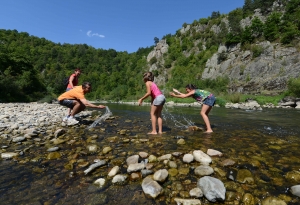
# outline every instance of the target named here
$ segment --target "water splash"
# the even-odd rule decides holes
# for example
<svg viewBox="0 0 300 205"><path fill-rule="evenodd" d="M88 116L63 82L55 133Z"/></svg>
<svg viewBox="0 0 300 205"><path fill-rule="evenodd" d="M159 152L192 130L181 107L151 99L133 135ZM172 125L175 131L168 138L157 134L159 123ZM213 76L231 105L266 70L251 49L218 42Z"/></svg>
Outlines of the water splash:
<svg viewBox="0 0 300 205"><path fill-rule="evenodd" d="M167 121L169 120L167 119L169 119L174 123L175 127L179 128L183 128L186 129L191 126L195 126L195 125L192 121L188 119L184 116L179 116L178 118L180 117L183 121L183 122L176 119L176 117L169 112L167 106L164 106L164 112L162 114L164 120Z"/></svg>
<svg viewBox="0 0 300 205"><path fill-rule="evenodd" d="M112 113L108 107L107 105L106 108L106 112L92 123L88 128L89 129L94 127L99 124L100 124L111 116L112 116Z"/></svg>
<svg viewBox="0 0 300 205"><path fill-rule="evenodd" d="M191 126L195 126L193 122L185 117L186 116L182 116L176 117L179 118L183 120L183 122L176 119L177 118L169 112L167 106L165 105L163 109L165 110L162 112L162 116L165 121L169 121L167 120L169 119L174 123L175 127L180 128L186 129ZM164 95L165 92L169 92L171 91L167 90L165 88L161 90ZM178 93L180 92L176 89L171 90ZM165 87L165 86L166 85L162 86Z"/></svg>

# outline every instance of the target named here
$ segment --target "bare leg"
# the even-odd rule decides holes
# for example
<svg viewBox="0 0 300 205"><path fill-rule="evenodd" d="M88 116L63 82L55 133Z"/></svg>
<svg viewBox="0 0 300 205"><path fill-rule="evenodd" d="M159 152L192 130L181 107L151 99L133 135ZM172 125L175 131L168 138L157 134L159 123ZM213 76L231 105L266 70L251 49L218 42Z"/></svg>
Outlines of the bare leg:
<svg viewBox="0 0 300 205"><path fill-rule="evenodd" d="M157 118L156 114L157 110L157 106L151 105L151 111L150 111L152 126L152 131L149 133L147 134L157 134L156 125Z"/></svg>
<svg viewBox="0 0 300 205"><path fill-rule="evenodd" d="M161 114L163 107L163 105L159 105L161 106L157 106L156 114L157 118L158 126L159 130L158 133L161 134L162 134L162 119Z"/></svg>
<svg viewBox="0 0 300 205"><path fill-rule="evenodd" d="M75 100L73 100L74 108L73 106L72 112L70 116L75 117L73 116L80 112L84 110L86 107L86 106L79 101Z"/></svg>
<svg viewBox="0 0 300 205"><path fill-rule="evenodd" d="M70 116L72 111L72 109L68 108L68 112L67 116Z"/></svg>
<svg viewBox="0 0 300 205"><path fill-rule="evenodd" d="M206 132L209 133L214 131L211 128L210 122L208 116L209 113L212 108L213 107L204 104L203 103L202 108L200 113L205 123L206 127Z"/></svg>

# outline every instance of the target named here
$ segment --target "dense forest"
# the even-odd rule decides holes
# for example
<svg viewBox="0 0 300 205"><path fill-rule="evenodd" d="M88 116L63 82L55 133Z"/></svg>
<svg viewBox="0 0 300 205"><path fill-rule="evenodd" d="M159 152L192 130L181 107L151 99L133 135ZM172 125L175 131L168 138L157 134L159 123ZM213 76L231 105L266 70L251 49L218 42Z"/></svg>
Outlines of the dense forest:
<svg viewBox="0 0 300 205"><path fill-rule="evenodd" d="M73 72L75 68L81 68L83 72L79 80L80 82L88 81L92 83L92 91L87 97L92 100L137 100L145 90L141 75L149 69L151 65L156 64L155 75L160 75L166 71L168 81L161 88L181 87L187 82L203 87L207 87L220 92L226 92L226 85L229 81L225 78L213 80L202 80L201 75L206 62L217 50L220 44L228 46L240 43L244 49L249 48L258 56L260 51L253 44L257 41L267 40L271 42L277 42L287 46L298 44L300 35L300 0L283 0L279 1L269 0L245 0L243 8L238 8L227 14L221 14L215 11L209 17L196 20L190 24L183 23L183 29L191 25L189 32L181 33L182 28L178 29L174 35L168 34L161 38L167 41L169 48L162 61L153 57L148 63L146 58L160 40L154 36L154 45L146 48L139 48L135 53L119 52L112 49L106 50L94 48L85 44L66 44L54 43L44 38L38 38L27 33L14 30L0 30L0 102L25 102L41 100L48 101L54 99L65 90L62 80ZM253 18L251 26L241 27L241 20L251 16L258 7L266 18L266 23L257 18ZM275 11L269 10L275 1L283 5L284 11ZM222 32L215 33L210 30L215 25L219 26ZM228 25L225 25L224 18L228 19ZM200 26L204 26L204 30L197 30ZM220 60L225 56L220 55ZM296 79L295 84L299 83Z"/></svg>

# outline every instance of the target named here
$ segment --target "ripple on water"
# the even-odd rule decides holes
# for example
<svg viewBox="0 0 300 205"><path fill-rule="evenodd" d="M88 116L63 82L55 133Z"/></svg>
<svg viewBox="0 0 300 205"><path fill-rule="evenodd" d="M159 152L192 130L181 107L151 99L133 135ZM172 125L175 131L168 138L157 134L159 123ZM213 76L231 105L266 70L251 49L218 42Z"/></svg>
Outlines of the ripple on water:
<svg viewBox="0 0 300 205"><path fill-rule="evenodd" d="M189 131L184 127L176 126L171 122L164 120L163 135L149 135L145 134L151 129L148 107L135 109L131 107L111 106L115 118L97 125L92 129L85 129L86 126L68 130L65 135L58 137L66 142L59 145L60 159L47 160L47 147L29 139L26 146L22 144L15 146L11 144L6 150L22 149L34 144L19 160L24 160L24 165L11 160L0 160L0 175L6 177L0 177L0 199L6 204L29 204L37 202L41 203L58 204L118 204L146 204L170 203L170 196L180 196L178 190L187 191L195 187L198 178L194 174L194 170L199 164L194 162L189 165L182 162L182 155L171 158L178 167L179 173L163 185L165 190L164 194L155 200L145 197L141 188L141 181L128 181L123 185L112 185L111 180L107 180L107 184L101 188L95 186L92 182L101 177L106 177L112 167L118 165L121 169L121 173L126 173L126 158L141 151L157 156L175 152L188 153L194 150L201 150L205 152L209 149L214 149L223 153L223 157L213 157L212 167L222 170L211 175L221 180L229 187L231 192L250 193L261 200L269 194L276 196L287 195L296 201L296 197L292 196L287 192L287 188L295 184L285 178L286 174L294 170L300 170L299 131L289 120L290 127L273 120L267 121L267 112L262 116L255 112L247 113L213 109L210 118L215 132L209 135L199 131ZM186 123L184 117L197 126L204 126L199 113L199 109L189 108L191 109L181 109L179 113L172 110L168 110L179 122ZM231 169L237 171L241 169L245 169L250 171L254 180L254 185L238 183L222 176L222 172L228 173ZM87 167L82 167L78 164L87 163L92 164L95 159L110 159L107 165L96 169L90 174L85 176L83 172ZM219 166L224 159L230 159L236 162L233 166L227 167ZM87 147L91 144L97 144L98 152L89 153ZM177 136L184 136L185 144L179 146ZM166 167L165 163L160 163L154 167L155 170ZM102 153L103 148L108 146L113 149L106 154ZM65 169L67 164L72 164L72 170ZM124 134L120 134L120 130L125 130ZM75 143L67 143L74 139ZM2 142L1 146L7 145ZM173 185L177 182L177 186Z"/></svg>

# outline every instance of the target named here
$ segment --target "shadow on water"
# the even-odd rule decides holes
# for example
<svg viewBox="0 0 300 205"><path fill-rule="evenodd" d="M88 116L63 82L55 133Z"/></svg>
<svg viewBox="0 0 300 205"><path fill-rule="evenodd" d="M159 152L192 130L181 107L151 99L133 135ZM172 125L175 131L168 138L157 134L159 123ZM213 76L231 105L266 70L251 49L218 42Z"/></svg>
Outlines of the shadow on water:
<svg viewBox="0 0 300 205"><path fill-rule="evenodd" d="M187 153L200 149L205 152L209 149L214 149L223 153L223 157L214 157L212 167L217 167L226 173L230 170L248 169L252 172L255 184L236 183L240 190L251 193L257 198L262 199L270 195L273 196L286 195L291 198L290 205L300 202L288 192L289 187L300 183L292 181L284 176L290 171L300 171L300 130L298 123L300 113L298 110L268 109L261 111L250 111L219 108L214 108L210 114L210 119L214 133L206 134L201 131L188 131L187 127L193 125L204 127L199 108L191 107L167 107L164 111L163 133L160 137L145 134L151 130L150 111L150 106L133 106L121 104L108 104L113 116L105 121L88 129L82 128L72 128L75 136L75 142L59 144L61 157L54 160L48 160L46 149L40 144L36 144L29 152L15 160L0 160L0 196L1 204L135 204L176 204L171 201L169 196L180 197L179 191L174 190L173 182L182 181L184 191L195 187L198 179L193 173L193 168L200 166L195 162L190 164L190 172L177 178L170 178L170 182L162 185L165 190L164 194L155 200L145 196L141 187L141 179L135 180L128 180L123 184L114 185L107 177L108 172L113 166L120 165L122 174L126 174L126 158L141 151L158 156L175 152ZM108 164L87 175L82 174L88 164L92 164L94 159L108 159ZM93 185L94 180L102 177L107 179L105 186L101 188ZM237 163L231 167L224 167L220 165L225 158L233 160ZM88 144L95 144L99 147L100 151L93 153L88 152L87 148ZM227 178L215 173L211 176L218 178L225 183L233 182ZM188 167L182 161L182 156L172 159L181 167ZM113 150L107 154L103 154L101 150L109 145ZM180 145L176 142L181 138L185 140L185 144ZM210 204L206 200L201 199L203 203ZM166 168L165 166L160 166L155 169ZM235 191L229 187L227 191ZM189 180L190 184L183 184ZM225 204L220 202L215 204Z"/></svg>

